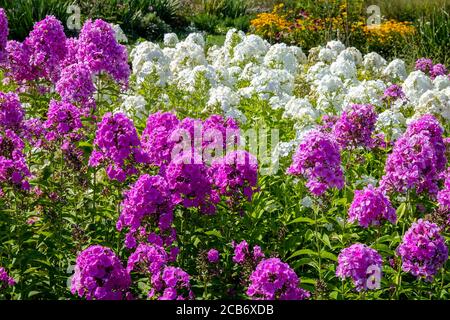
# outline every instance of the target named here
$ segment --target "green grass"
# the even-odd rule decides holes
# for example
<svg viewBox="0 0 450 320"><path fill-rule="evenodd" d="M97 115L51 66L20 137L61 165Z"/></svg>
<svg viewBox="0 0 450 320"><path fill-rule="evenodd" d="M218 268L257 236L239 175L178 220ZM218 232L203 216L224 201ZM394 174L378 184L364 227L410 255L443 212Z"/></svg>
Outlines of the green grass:
<svg viewBox="0 0 450 320"><path fill-rule="evenodd" d="M364 5L366 7L370 5L378 5L381 10L381 14L387 18L394 19L401 21L414 21L424 16L429 17L433 15L435 9L442 8L450 12L450 0L365 0Z"/></svg>

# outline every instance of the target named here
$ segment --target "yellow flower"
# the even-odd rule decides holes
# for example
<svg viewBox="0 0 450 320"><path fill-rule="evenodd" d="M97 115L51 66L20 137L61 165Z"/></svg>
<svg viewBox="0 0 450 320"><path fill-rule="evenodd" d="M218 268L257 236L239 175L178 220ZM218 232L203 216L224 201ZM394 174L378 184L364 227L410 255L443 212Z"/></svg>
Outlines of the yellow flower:
<svg viewBox="0 0 450 320"><path fill-rule="evenodd" d="M365 26L363 29L367 37L368 37L375 41L379 41L381 43L385 43L393 40L398 37L403 37L414 34L416 30L412 23L408 22L401 22L394 20L389 20L378 25Z"/></svg>
<svg viewBox="0 0 450 320"><path fill-rule="evenodd" d="M256 33L266 36L271 37L275 33L284 31L288 31L291 24L287 21L286 16L279 13L285 5L281 4L275 6L271 13L262 13L257 15L256 18L251 21L251 25L254 29Z"/></svg>

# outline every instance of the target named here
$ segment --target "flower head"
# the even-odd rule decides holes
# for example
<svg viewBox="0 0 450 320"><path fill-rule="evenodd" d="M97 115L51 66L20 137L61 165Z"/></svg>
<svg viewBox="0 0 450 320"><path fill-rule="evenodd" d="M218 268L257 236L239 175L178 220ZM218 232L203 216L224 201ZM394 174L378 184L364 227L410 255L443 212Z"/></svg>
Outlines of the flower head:
<svg viewBox="0 0 450 320"><path fill-rule="evenodd" d="M152 282L152 287L153 287L149 293L150 298L154 297L158 297L159 300L180 300L193 299L194 295L191 289L190 281L190 277L185 271L180 268L170 266L166 266L160 274L160 277L155 279Z"/></svg>
<svg viewBox="0 0 450 320"><path fill-rule="evenodd" d="M37 71L33 69L29 62L31 53L30 49L23 43L13 40L11 40L6 43L7 60L5 63L6 68L6 72L5 74L7 78L10 78L18 83L22 83L33 80L37 78Z"/></svg>
<svg viewBox="0 0 450 320"><path fill-rule="evenodd" d="M143 149L148 155L150 163L158 166L167 165L171 159L171 152L176 142L170 139L172 133L179 123L179 121L175 115L169 112L165 113L158 112L150 115L148 118L146 127L143 132L141 138Z"/></svg>
<svg viewBox="0 0 450 320"><path fill-rule="evenodd" d="M397 250L398 255L402 258L402 271L411 273L414 276L431 281L439 270L444 265L448 258L448 249L443 238L440 234L440 229L436 224L420 219L412 225L405 234L401 243Z"/></svg>
<svg viewBox="0 0 450 320"><path fill-rule="evenodd" d="M164 178L160 176L151 176L145 173L133 184L129 190L124 192L125 198L121 204L121 213L116 226L118 230L122 230L125 226L129 228L129 233L128 237L134 237L137 231L142 231L140 233L148 227L150 227L155 231L158 227L161 232L169 230L173 219L173 207L174 207L168 185ZM127 247L133 247L136 245L132 240ZM142 225L143 229L139 229Z"/></svg>
<svg viewBox="0 0 450 320"><path fill-rule="evenodd" d="M219 251L215 249L210 249L207 254L208 261L211 263L217 263L219 260Z"/></svg>
<svg viewBox="0 0 450 320"><path fill-rule="evenodd" d="M3 267L0 267L0 290L5 288L9 286L10 287L15 285L16 283L14 279L15 278L10 277L6 271Z"/></svg>
<svg viewBox="0 0 450 320"><path fill-rule="evenodd" d="M383 96L383 100L390 100L394 101L398 99L405 99L406 97L403 91L402 87L396 84L393 84L387 88L384 92Z"/></svg>
<svg viewBox="0 0 450 320"><path fill-rule="evenodd" d="M232 259L234 263L242 265L248 263L252 264L254 263L258 263L261 259L265 257L265 256L260 247L258 246L254 246L253 248L253 252L250 251L249 244L244 240L242 240L239 244L235 244L233 240L234 254L233 259Z"/></svg>
<svg viewBox="0 0 450 320"><path fill-rule="evenodd" d="M102 72L109 74L114 80L124 85L128 85L128 80L130 73L130 68L128 64L128 60L126 47L119 44L116 40L114 30L110 24L100 19L93 21L88 19L81 29L78 42L77 60L85 62L89 67L91 71L95 74Z"/></svg>
<svg viewBox="0 0 450 320"><path fill-rule="evenodd" d="M308 179L307 186L312 194L320 196L329 188L335 187L341 189L344 184L344 180L343 173L341 169L341 158L338 144L330 134L316 130L313 130L306 135L300 144L293 158L293 162L289 168L288 173L294 175L302 175Z"/></svg>
<svg viewBox="0 0 450 320"><path fill-rule="evenodd" d="M250 277L250 284L247 290L247 295L255 300L302 300L310 297L310 293L303 289L299 288L300 280L294 271L287 263L283 263L279 258L269 258L261 261L257 266L255 270Z"/></svg>
<svg viewBox="0 0 450 320"><path fill-rule="evenodd" d="M256 158L246 151L239 150L230 152L224 157L213 162L211 169L211 176L214 184L219 190L220 194L231 198L235 200L241 199L243 194L250 202L253 194L256 190L258 174L258 164Z"/></svg>
<svg viewBox="0 0 450 320"><path fill-rule="evenodd" d="M450 212L450 170L448 169L445 180L444 184L444 188L438 192L437 199L439 204L441 208Z"/></svg>
<svg viewBox="0 0 450 320"><path fill-rule="evenodd" d="M167 167L164 174L173 195L173 200L176 204L180 203L187 208L194 207L198 207L203 212L207 214L214 214L216 210L215 206L220 200L217 193L213 190L208 168L204 163L194 163L194 159L190 153L182 153L172 160Z"/></svg>
<svg viewBox="0 0 450 320"><path fill-rule="evenodd" d="M0 127L4 129L10 129L16 132L18 132L21 128L25 113L19 99L18 95L12 92L4 93L0 91Z"/></svg>
<svg viewBox="0 0 450 320"><path fill-rule="evenodd" d="M434 79L439 76L447 75L448 73L448 71L446 67L442 64L437 64L433 66L430 72L430 75L431 79Z"/></svg>
<svg viewBox="0 0 450 320"><path fill-rule="evenodd" d="M83 106L91 100L93 99L93 93L96 91L93 83L91 71L87 65L83 63L74 63L62 69L60 78L56 84L56 90L60 95L63 101L74 103L79 103Z"/></svg>
<svg viewBox="0 0 450 320"><path fill-rule="evenodd" d="M89 300L119 300L123 298L125 293L129 287L131 283L130 275L122 265L119 259L110 248L104 247L97 244L86 249L79 254L76 260L75 272L72 279L71 288L72 294L77 294L81 297L85 297Z"/></svg>
<svg viewBox="0 0 450 320"><path fill-rule="evenodd" d="M43 126L49 131L46 135L47 139L51 141L59 137L69 137L75 138L76 133L82 126L80 114L80 110L72 104L65 102L61 102L51 99L47 115L47 119Z"/></svg>
<svg viewBox="0 0 450 320"><path fill-rule="evenodd" d="M349 210L349 222L359 221L358 222L360 226L367 228L371 225L380 225L383 219L395 224L397 218L395 209L392 206L387 196L378 188L374 188L371 184L362 191L358 190L355 191L355 196Z"/></svg>
<svg viewBox="0 0 450 320"><path fill-rule="evenodd" d="M358 243L350 246L342 250L338 257L338 265L336 271L336 275L342 279L348 278L352 279L357 291L368 290L368 283L370 278L377 269L381 272L382 262L382 258L377 251L363 244Z"/></svg>
<svg viewBox="0 0 450 320"><path fill-rule="evenodd" d="M3 8L0 8L0 64L4 62L6 59L7 53L5 49L6 49L7 40L9 32L8 25L8 20L5 12Z"/></svg>
<svg viewBox="0 0 450 320"><path fill-rule="evenodd" d="M152 276L158 276L159 273L168 261L168 256L165 250L161 247L157 245L145 244L139 244L135 251L130 256L128 259L127 268L127 272L130 273L133 271L140 271L144 273L148 273Z"/></svg>
<svg viewBox="0 0 450 320"><path fill-rule="evenodd" d="M338 143L344 148L354 148L359 146L370 147L373 145L372 133L373 133L377 119L377 115L375 109L372 105L366 105L352 104L347 111L344 111L342 115L336 123L333 129L333 133Z"/></svg>
<svg viewBox="0 0 450 320"><path fill-rule="evenodd" d="M25 39L24 44L29 50L29 64L36 72L37 77L48 79L54 82L59 78L60 64L64 59L67 51L66 46L66 38L63 26L61 22L53 16L47 16L46 18L36 23L33 28L28 37Z"/></svg>
<svg viewBox="0 0 450 320"><path fill-rule="evenodd" d="M433 66L433 62L431 59L427 58L421 58L417 60L415 65L415 69L423 72L426 73L430 72Z"/></svg>
<svg viewBox="0 0 450 320"><path fill-rule="evenodd" d="M142 151L140 141L135 127L132 121L120 112L115 114L107 113L99 124L96 133L94 142L95 148L90 157L89 164L94 167L104 163L108 165L107 169L107 173L110 179L114 179L123 182L129 174L135 174L138 170L133 166L137 163L146 163L147 159L144 152Z"/></svg>
<svg viewBox="0 0 450 320"><path fill-rule="evenodd" d="M29 190L30 187L27 179L31 174L27 165L25 156L23 152L24 148L24 141L16 134L11 130L7 129L3 132L0 131L0 183L4 183L9 185L16 186L25 190Z"/></svg>
<svg viewBox="0 0 450 320"><path fill-rule="evenodd" d="M437 182L440 178L440 174L445 168L446 163L445 146L442 135L443 131L437 120L432 115L425 115L419 119L410 123L404 135L397 140L394 146L392 153L388 156L385 167L385 174L382 178L380 186L385 190L405 193L409 189L415 188L418 193L427 191L434 196L438 191Z"/></svg>

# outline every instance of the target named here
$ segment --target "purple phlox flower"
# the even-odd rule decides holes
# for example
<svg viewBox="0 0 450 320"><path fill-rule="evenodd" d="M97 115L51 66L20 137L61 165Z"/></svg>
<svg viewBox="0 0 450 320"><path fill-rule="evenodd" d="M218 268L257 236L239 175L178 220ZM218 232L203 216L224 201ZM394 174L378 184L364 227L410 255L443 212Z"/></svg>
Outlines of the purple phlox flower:
<svg viewBox="0 0 450 320"><path fill-rule="evenodd" d="M271 258L267 259L263 259L257 266L250 277L250 284L246 292L248 296L254 300L302 300L307 299L311 296L309 292L299 287L300 280L294 271L288 264L283 262L278 258Z"/></svg>

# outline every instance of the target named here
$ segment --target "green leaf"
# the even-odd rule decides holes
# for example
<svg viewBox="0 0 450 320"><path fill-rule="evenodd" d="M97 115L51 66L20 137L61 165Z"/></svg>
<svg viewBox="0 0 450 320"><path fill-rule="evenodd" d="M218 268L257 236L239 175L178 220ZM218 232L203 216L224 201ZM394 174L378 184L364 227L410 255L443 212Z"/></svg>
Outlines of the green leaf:
<svg viewBox="0 0 450 320"><path fill-rule="evenodd" d="M295 251L288 259L288 260L293 258L297 256L304 255L317 255L317 252L314 251L310 249L300 249L302 250Z"/></svg>
<svg viewBox="0 0 450 320"><path fill-rule="evenodd" d="M316 222L313 219L305 217L299 217L289 222L288 224L301 223L315 224L314 223Z"/></svg>
<svg viewBox="0 0 450 320"><path fill-rule="evenodd" d="M217 237L219 238L223 238L223 237L219 231L215 229L214 230L206 231L205 234L211 236L212 236L212 235Z"/></svg>
<svg viewBox="0 0 450 320"><path fill-rule="evenodd" d="M397 208L396 212L398 219L397 219L399 222L405 213L406 211L406 203L404 202Z"/></svg>
<svg viewBox="0 0 450 320"><path fill-rule="evenodd" d="M28 294L28 298L29 298L36 295L40 294L42 292L36 291L30 291Z"/></svg>
<svg viewBox="0 0 450 320"><path fill-rule="evenodd" d="M322 250L320 253L321 258L323 258L328 259L333 261L337 261L337 259L336 255L333 254L327 251Z"/></svg>
<svg viewBox="0 0 450 320"><path fill-rule="evenodd" d="M331 250L332 248L330 241L330 240L327 234L323 234L322 236L322 240L326 246L327 245Z"/></svg>

